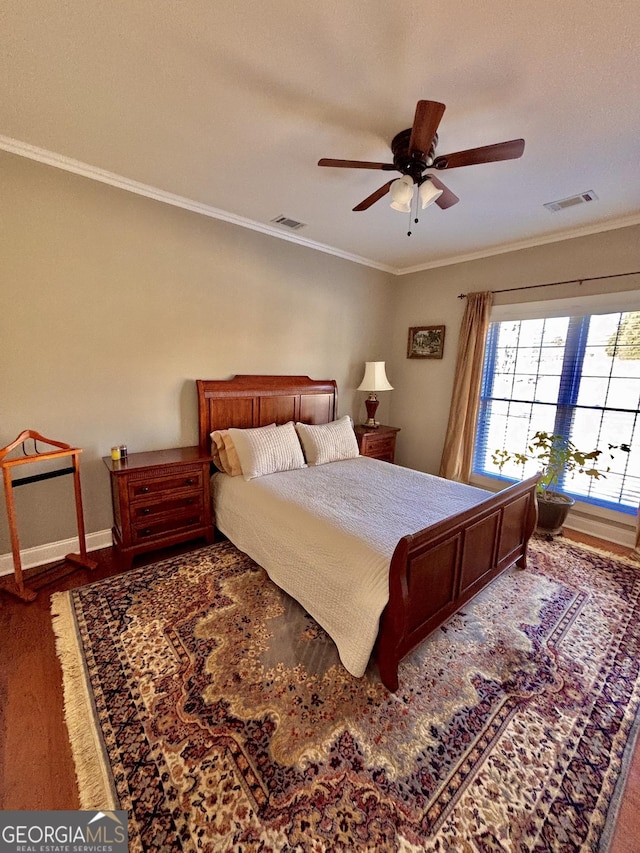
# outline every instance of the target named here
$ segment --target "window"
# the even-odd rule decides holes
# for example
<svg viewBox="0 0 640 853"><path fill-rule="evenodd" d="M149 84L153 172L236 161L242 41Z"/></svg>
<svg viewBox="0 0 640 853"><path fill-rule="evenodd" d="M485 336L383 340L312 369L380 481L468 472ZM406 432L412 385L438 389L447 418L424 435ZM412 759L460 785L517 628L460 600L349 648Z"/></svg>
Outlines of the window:
<svg viewBox="0 0 640 853"><path fill-rule="evenodd" d="M637 512L640 496L640 311L618 311L584 314L584 307L564 316L526 317L499 320L498 316L490 325L486 349L473 469L476 474L518 479L537 470L534 461L526 469L511 463L500 472L490 457L498 449L523 451L537 429L567 436L579 449L587 452L596 448L603 451L598 464L599 469L611 468L601 480L576 473L560 484L563 491L582 501L629 513ZM565 299L545 304L543 311L557 313ZM630 453L613 450L610 458L609 445L630 444ZM509 306L504 313L517 314L519 309ZM521 305L520 312L536 312Z"/></svg>

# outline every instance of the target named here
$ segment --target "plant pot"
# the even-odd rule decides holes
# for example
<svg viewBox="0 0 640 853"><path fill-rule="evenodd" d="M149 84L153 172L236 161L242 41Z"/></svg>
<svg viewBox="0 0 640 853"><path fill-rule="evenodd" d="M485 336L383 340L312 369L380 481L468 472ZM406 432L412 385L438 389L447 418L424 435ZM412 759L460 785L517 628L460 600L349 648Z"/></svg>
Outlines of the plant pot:
<svg viewBox="0 0 640 853"><path fill-rule="evenodd" d="M538 531L546 534L550 537L561 533L563 525L570 509L575 504L575 500L563 494L554 492L546 492L544 496L537 495L538 516L537 529Z"/></svg>

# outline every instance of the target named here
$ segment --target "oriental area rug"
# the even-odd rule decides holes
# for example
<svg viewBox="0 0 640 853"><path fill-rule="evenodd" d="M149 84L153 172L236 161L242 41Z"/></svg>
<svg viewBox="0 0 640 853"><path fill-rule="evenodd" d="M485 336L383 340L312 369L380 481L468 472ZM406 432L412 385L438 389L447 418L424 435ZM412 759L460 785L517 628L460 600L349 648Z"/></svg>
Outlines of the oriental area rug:
<svg viewBox="0 0 640 853"><path fill-rule="evenodd" d="M83 809L128 809L131 851L274 851L461 851L489 853L607 850L634 741L639 700L640 572L634 562L559 540L532 542L527 570L509 569L401 663L398 693L392 695L381 685L374 662L361 680L341 667L334 645L315 621L267 579L266 573L226 541L52 597L54 627L65 687L65 708Z"/></svg>

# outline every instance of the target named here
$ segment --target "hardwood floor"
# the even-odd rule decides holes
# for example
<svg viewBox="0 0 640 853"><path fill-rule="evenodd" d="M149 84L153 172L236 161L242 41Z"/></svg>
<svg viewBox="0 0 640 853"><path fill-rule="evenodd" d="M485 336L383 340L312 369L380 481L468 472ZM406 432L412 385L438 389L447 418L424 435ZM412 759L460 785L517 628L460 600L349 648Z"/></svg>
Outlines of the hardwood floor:
<svg viewBox="0 0 640 853"><path fill-rule="evenodd" d="M38 599L28 605L0 591L0 808L27 810L71 810L79 808L74 767L63 714L63 699L60 668L56 654L51 621L49 596L54 592L68 589L119 573L114 561L112 548L91 553L98 561L98 568L92 572L78 568L68 575L69 565L52 569L28 585L39 588ZM613 841L608 853L638 853L640 833L640 745L635 751ZM630 553L627 549L567 531L570 538L623 555ZM135 564L150 563L169 555L190 550L188 545L165 552L152 554L138 560Z"/></svg>
<svg viewBox="0 0 640 853"><path fill-rule="evenodd" d="M98 562L98 566L93 572L63 563L43 574L25 573L29 587L39 590L35 602L26 603L2 591L0 599L0 809L38 810L42 809L71 810L79 808L75 771L64 718L61 672L55 649L55 640L51 624L50 597L52 593L73 588L117 574L120 570L114 559L112 547L91 553ZM190 550L192 544L138 558L136 565L154 562L164 557Z"/></svg>

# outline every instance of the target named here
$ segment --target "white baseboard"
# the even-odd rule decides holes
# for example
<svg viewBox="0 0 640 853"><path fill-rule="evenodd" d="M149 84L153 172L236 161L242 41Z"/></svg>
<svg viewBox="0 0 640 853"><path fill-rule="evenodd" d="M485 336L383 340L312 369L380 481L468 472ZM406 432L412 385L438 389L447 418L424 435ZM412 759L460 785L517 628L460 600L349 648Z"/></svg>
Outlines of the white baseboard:
<svg viewBox="0 0 640 853"><path fill-rule="evenodd" d="M20 556L23 569L30 569L50 562L54 562L63 559L68 553L79 553L79 542L77 537L67 539L22 550ZM112 537L110 528L92 533L86 535L86 543L87 551L93 551L112 546ZM0 576L13 573L14 567L12 553L0 555Z"/></svg>
<svg viewBox="0 0 640 853"><path fill-rule="evenodd" d="M607 520L596 519L592 517L587 517L574 513L570 513L564 526L569 529L592 536L626 547L631 548L635 548L635 528L628 526L618 525Z"/></svg>

